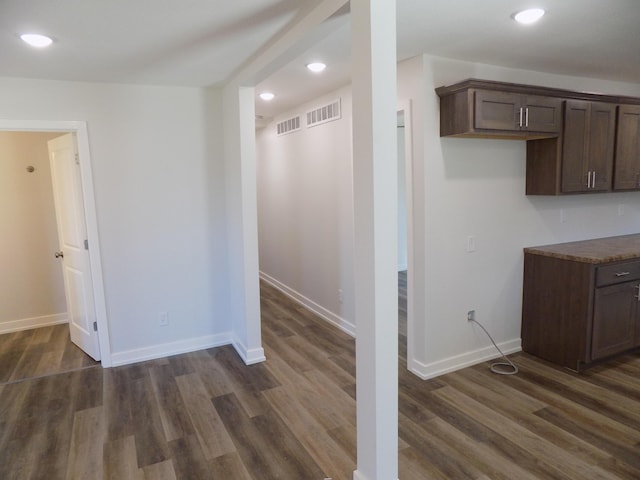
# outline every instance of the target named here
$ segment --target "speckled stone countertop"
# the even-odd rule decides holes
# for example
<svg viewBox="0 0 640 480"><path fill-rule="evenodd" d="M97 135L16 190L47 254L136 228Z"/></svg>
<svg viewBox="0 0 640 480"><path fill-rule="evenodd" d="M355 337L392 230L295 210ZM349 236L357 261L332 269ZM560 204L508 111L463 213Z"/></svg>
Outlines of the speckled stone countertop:
<svg viewBox="0 0 640 480"><path fill-rule="evenodd" d="M542 246L525 248L523 252L527 253L586 263L600 264L636 258L640 258L640 234L633 234L622 236L610 237Z"/></svg>

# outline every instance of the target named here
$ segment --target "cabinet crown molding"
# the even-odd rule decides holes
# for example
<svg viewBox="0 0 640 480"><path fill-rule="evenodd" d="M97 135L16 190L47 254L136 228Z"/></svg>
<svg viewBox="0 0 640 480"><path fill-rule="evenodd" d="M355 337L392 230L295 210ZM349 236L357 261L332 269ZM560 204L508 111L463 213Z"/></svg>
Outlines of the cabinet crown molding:
<svg viewBox="0 0 640 480"><path fill-rule="evenodd" d="M437 95L441 98L463 91L470 89L490 90L514 93L571 99L606 102L610 103L623 104L640 105L640 98L636 97L589 92L577 91L533 85L512 83L506 82L470 78L448 86L442 86L435 89Z"/></svg>

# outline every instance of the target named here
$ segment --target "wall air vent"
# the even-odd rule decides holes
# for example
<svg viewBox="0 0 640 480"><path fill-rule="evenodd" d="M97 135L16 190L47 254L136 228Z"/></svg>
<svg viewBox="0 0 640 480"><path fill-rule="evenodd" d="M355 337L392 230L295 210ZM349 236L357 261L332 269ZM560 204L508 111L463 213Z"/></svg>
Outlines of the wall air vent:
<svg viewBox="0 0 640 480"><path fill-rule="evenodd" d="M307 127L311 127L337 120L341 118L341 100L339 99L330 103L307 112Z"/></svg>
<svg viewBox="0 0 640 480"><path fill-rule="evenodd" d="M291 133L300 130L300 116L298 115L289 119L276 123L277 135L279 136Z"/></svg>

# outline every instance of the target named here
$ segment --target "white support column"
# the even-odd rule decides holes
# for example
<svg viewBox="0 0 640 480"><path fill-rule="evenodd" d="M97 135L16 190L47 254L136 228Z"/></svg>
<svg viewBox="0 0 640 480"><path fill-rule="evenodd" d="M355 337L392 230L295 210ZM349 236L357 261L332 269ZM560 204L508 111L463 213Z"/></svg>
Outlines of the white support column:
<svg viewBox="0 0 640 480"><path fill-rule="evenodd" d="M396 78L396 2L392 0L351 0L353 76L353 129L355 230L356 252L355 258L357 401L357 469L354 473L354 480L398 480L398 349L397 244L397 168L396 107L397 101Z"/></svg>
<svg viewBox="0 0 640 480"><path fill-rule="evenodd" d="M257 218L256 165L254 88L228 84L224 90L224 135L225 177L228 241L228 248L230 313L233 324L233 345L246 364L252 364L265 360L261 339Z"/></svg>

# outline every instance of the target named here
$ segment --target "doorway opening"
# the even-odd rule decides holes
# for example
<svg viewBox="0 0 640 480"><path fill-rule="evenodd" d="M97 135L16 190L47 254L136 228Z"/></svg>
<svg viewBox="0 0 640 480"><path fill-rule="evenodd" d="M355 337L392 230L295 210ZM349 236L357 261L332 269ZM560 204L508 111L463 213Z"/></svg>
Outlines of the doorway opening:
<svg viewBox="0 0 640 480"><path fill-rule="evenodd" d="M84 211L79 213L76 207L75 219L68 215L65 221L68 229L76 230L82 238L79 242L86 258L86 266L84 283L78 283L78 271L76 267L65 273L65 298L67 305L70 299L82 307L72 312L73 306L66 305L68 314L85 322L87 333L91 335L95 341L95 348L89 354L96 360L101 360L103 367L111 366L110 344L103 284L91 167L87 129L86 122L48 121L0 120L0 132L39 132L52 134L50 136L60 138L65 136L73 140L71 156L75 168L67 168L72 174L64 187L64 195L74 198L82 206ZM93 306L86 307L80 298L80 294L92 296ZM57 254L60 260L64 260L64 251L60 249L50 252L51 255ZM69 179L73 180L75 191L71 195L68 190L70 186ZM58 173L52 172L51 177L60 176L62 170L58 167ZM66 280L70 280L73 284L69 289ZM85 352L87 346L79 345Z"/></svg>
<svg viewBox="0 0 640 480"><path fill-rule="evenodd" d="M397 136L398 200L398 312L399 362L405 369L410 365L413 352L412 344L413 332L413 260L413 189L412 145L411 104L408 100L400 104L397 111Z"/></svg>

